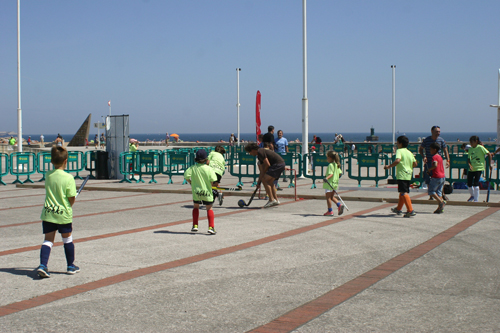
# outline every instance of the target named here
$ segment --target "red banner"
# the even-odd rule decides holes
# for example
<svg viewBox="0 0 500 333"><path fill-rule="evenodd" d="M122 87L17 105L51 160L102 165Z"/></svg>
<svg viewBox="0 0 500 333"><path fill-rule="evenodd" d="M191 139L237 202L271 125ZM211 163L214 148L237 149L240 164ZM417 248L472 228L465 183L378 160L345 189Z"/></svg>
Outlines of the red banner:
<svg viewBox="0 0 500 333"><path fill-rule="evenodd" d="M260 130L261 124L260 112L261 110L261 95L260 91L257 91L256 100L256 140L257 144L260 144L259 136L261 133L261 128Z"/></svg>

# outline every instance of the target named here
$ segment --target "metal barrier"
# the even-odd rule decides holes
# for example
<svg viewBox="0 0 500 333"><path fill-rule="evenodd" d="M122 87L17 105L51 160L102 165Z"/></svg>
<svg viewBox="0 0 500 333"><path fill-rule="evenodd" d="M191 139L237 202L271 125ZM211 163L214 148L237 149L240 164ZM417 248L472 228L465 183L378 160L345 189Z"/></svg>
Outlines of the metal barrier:
<svg viewBox="0 0 500 333"><path fill-rule="evenodd" d="M54 167L52 163L51 162L51 152L49 151L44 151L46 152L41 152L37 154L37 172L42 174L42 178L38 181L40 182L45 181L45 176L47 172L54 169Z"/></svg>
<svg viewBox="0 0 500 333"><path fill-rule="evenodd" d="M322 154L311 153L313 154L306 154L302 160L302 170L308 170L309 161L311 161L311 168L308 172L304 172L303 175L307 178L312 179L312 184L311 188L315 188L317 187L315 183L316 180L325 178L327 168L326 168L329 164L327 160L327 155ZM343 162L343 158L341 156L341 163ZM317 168L319 168L319 172L317 172Z"/></svg>
<svg viewBox="0 0 500 333"><path fill-rule="evenodd" d="M95 177L92 172L96 172L96 158L97 152L95 151L88 151L86 152L85 153L85 170L89 171L90 175L90 179L95 179Z"/></svg>
<svg viewBox="0 0 500 333"><path fill-rule="evenodd" d="M243 186L242 178L253 178L254 181L251 186L257 185L257 178L259 177L257 164L256 157L252 156L247 153L238 153L238 159L237 164L232 163L229 167L230 173L233 177L234 176L238 177L238 182L236 186ZM253 165L253 172L249 172L252 168Z"/></svg>
<svg viewBox="0 0 500 333"><path fill-rule="evenodd" d="M468 170L469 166L468 165L468 155L450 154L450 167L446 169L445 167L446 180L451 184L455 182L467 182L467 179L462 178L463 174L464 174L464 170Z"/></svg>
<svg viewBox="0 0 500 333"><path fill-rule="evenodd" d="M173 183L172 176L183 176L185 171L192 165L194 164L194 154L190 152L180 152L168 150L164 150L161 156L161 173L169 176L168 184ZM184 179L182 185L189 183Z"/></svg>
<svg viewBox="0 0 500 333"><path fill-rule="evenodd" d="M16 152L11 154L10 159L10 173L16 176L16 180L12 184L18 183L22 184L27 181L34 183L34 181L30 179L30 175L36 173L36 154L29 152L24 153ZM26 175L28 178L24 181L19 180L19 176Z"/></svg>
<svg viewBox="0 0 500 333"><path fill-rule="evenodd" d="M366 180L374 180L376 183L376 187L378 187L378 181L389 178L389 171L385 169L383 175L380 175L379 162L381 156L377 153L371 154L362 154L358 153L356 157L349 155L349 163L348 176L350 179L354 179L358 181L358 186L361 187L361 181ZM358 163L357 164L357 176L353 172L354 166L354 162ZM375 175L370 177L370 170L375 169ZM388 160L387 156L382 156L382 159L386 159L386 165ZM366 175L362 175L364 170L366 171Z"/></svg>
<svg viewBox="0 0 500 333"><path fill-rule="evenodd" d="M74 179L84 179L78 173L83 171L85 167L85 162L83 154L83 152L77 151L68 151L68 158L66 167L65 171L69 173L76 172Z"/></svg>
<svg viewBox="0 0 500 333"><path fill-rule="evenodd" d="M158 183L154 178L154 176L161 173L161 161L160 157L164 154L156 152L138 151L136 157L136 161L134 169L133 167L135 173L139 174L139 179L135 182L145 182L142 178L143 175L151 175L152 179L148 183Z"/></svg>
<svg viewBox="0 0 500 333"><path fill-rule="evenodd" d="M289 183L288 188L293 187L295 187L295 183L293 182L294 176L292 170L293 170L293 166L296 160L300 160L301 154L291 153L290 152L284 155L279 155L284 159L285 163L285 170L282 175L283 179L288 178L289 178ZM303 163L299 164L299 174L303 173L302 172L302 164ZM286 176L286 171L290 171L289 176Z"/></svg>
<svg viewBox="0 0 500 333"><path fill-rule="evenodd" d="M120 182L120 183L125 182L131 183L133 181L137 182L137 179L135 179L134 174L134 162L136 161L136 157L137 153L135 152L122 152L119 156L119 163L120 173L124 175L124 177ZM127 177L131 175L133 176L130 179Z"/></svg>
<svg viewBox="0 0 500 333"><path fill-rule="evenodd" d="M0 153L0 184L6 185L6 184L2 179L2 177L7 175L10 171L9 164L9 159L10 161L9 155L4 153Z"/></svg>

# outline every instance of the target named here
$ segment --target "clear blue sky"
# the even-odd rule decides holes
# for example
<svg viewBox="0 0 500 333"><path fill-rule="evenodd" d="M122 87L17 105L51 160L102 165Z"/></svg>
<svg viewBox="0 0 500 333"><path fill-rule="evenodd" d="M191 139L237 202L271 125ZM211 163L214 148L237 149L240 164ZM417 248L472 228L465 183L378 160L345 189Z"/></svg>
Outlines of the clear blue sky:
<svg viewBox="0 0 500 333"><path fill-rule="evenodd" d="M253 132L255 124L255 96L258 89L262 94L262 125L272 124L288 132L300 132L302 115L302 0L143 0L30 1L21 0L21 57L23 133L74 133L90 112L94 121L108 113L107 101L111 100L113 114L130 114L130 133L185 133L236 132L236 68L240 67L241 132ZM496 131L496 110L488 106L496 103L500 51L498 20L500 1L439 0L407 1L309 0L307 4L309 132L368 132L372 124L378 132L390 132L392 124L392 64L396 65L396 94L397 130L404 132L428 131L432 125L440 125L443 131ZM0 131L17 131L17 0L2 0L0 4Z"/></svg>

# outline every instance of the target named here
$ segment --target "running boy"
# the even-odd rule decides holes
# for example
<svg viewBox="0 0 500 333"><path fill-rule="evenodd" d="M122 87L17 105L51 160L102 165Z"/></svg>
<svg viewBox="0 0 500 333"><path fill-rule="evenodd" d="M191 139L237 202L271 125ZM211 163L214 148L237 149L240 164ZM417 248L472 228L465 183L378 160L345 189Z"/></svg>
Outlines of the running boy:
<svg viewBox="0 0 500 333"><path fill-rule="evenodd" d="M208 164L207 152L202 149L197 151L195 159L196 164L187 169L184 174L184 178L191 184L194 204L192 213L193 221L193 226L191 230L193 232L198 232L199 209L199 205L203 203L206 207L209 224L208 234L216 234L214 227L214 213L212 209L213 199L214 201L212 190L212 183L217 181L217 176L213 169Z"/></svg>
<svg viewBox="0 0 500 333"><path fill-rule="evenodd" d="M49 278L50 274L47 267L49 258L57 230L61 234L67 263L67 274L74 274L80 271L79 267L74 265L75 255L75 249L72 237L72 216L73 218L72 206L75 202L76 190L76 186L74 178L69 174L64 171L67 165L68 153L65 148L58 146L54 146L51 151L51 162L55 168L46 174L45 186L46 194L44 207L41 214L42 225L45 238L40 251L40 264L37 270L39 276L43 278Z"/></svg>
<svg viewBox="0 0 500 333"><path fill-rule="evenodd" d="M214 171L217 177L216 183L215 181L213 186L217 187L219 186L221 179L225 172L225 158L224 160L225 149L219 145L215 147L215 151L213 151L208 155L209 165ZM222 192L220 193L215 189L213 189L213 202L217 197L219 201L219 205L222 205L224 196Z"/></svg>
<svg viewBox="0 0 500 333"><path fill-rule="evenodd" d="M327 169L326 176L323 180L323 187L325 190L325 194L327 202L328 211L323 216L334 216L332 205L334 202L338 208L338 216L342 215L344 210L344 206L335 198L335 191L333 190L338 190L339 175L342 174L339 155L335 152L329 150L326 155L329 163Z"/></svg>
<svg viewBox="0 0 500 333"><path fill-rule="evenodd" d="M430 150L432 157L431 165L427 171L427 172L431 177L428 187L428 194L434 198L438 203L438 207L434 213L439 214L444 213L444 207L446 203L443 199L442 196L443 187L445 182L445 177L443 160L439 153L440 147L438 143L434 142L430 144Z"/></svg>
<svg viewBox="0 0 500 333"><path fill-rule="evenodd" d="M417 164L415 157L407 148L409 141L406 136L399 136L397 139L397 145L396 158L394 162L383 167L387 170L396 166L396 175L398 186L398 191L400 194L397 208L393 208L390 210L398 215L402 214L403 203L407 208L407 213L403 216L408 218L416 215L413 209L409 194L410 188L410 182L412 177L413 169Z"/></svg>
<svg viewBox="0 0 500 333"><path fill-rule="evenodd" d="M468 151L468 158L469 170L467 176L467 183L470 195L472 196L467 200L477 202L478 202L479 194L479 181L482 173L485 169L485 156L488 156L490 161L490 169L492 165L493 156L485 147L480 144L480 139L476 136L470 136L470 143L471 147Z"/></svg>

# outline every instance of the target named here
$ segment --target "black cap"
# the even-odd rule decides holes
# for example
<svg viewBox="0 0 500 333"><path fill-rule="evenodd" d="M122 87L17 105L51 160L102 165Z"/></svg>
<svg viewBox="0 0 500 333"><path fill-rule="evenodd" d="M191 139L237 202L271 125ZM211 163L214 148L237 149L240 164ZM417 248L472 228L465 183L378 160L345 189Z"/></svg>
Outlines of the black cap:
<svg viewBox="0 0 500 333"><path fill-rule="evenodd" d="M196 161L200 161L206 159L207 159L207 152L203 149L201 149L196 152L195 162Z"/></svg>

